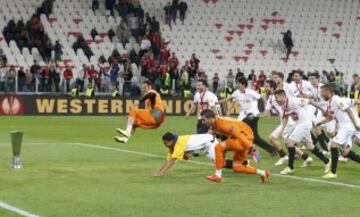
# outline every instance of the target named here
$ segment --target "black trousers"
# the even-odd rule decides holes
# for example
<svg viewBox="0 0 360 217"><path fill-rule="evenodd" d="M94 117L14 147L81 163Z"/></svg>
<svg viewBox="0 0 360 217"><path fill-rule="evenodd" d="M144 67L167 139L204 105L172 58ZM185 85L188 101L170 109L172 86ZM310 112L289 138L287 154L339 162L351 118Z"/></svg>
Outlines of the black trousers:
<svg viewBox="0 0 360 217"><path fill-rule="evenodd" d="M252 119L248 117L247 117L242 121L245 123L249 125L253 131L254 135L254 143L257 145L261 148L273 155L277 153L276 149L273 147L259 135L258 130L258 120L260 119L256 118Z"/></svg>

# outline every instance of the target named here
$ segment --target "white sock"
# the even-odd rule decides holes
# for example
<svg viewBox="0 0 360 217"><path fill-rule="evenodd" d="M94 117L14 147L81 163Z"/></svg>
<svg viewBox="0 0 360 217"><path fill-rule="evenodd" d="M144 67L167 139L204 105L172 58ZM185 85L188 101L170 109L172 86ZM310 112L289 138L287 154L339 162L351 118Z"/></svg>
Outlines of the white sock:
<svg viewBox="0 0 360 217"><path fill-rule="evenodd" d="M127 131L131 136L131 133L133 126L132 124L128 124L126 129L126 133Z"/></svg>
<svg viewBox="0 0 360 217"><path fill-rule="evenodd" d="M260 169L257 169L257 174L261 176L265 176L265 171Z"/></svg>
<svg viewBox="0 0 360 217"><path fill-rule="evenodd" d="M222 177L222 170L216 170L215 173L216 176L221 177Z"/></svg>

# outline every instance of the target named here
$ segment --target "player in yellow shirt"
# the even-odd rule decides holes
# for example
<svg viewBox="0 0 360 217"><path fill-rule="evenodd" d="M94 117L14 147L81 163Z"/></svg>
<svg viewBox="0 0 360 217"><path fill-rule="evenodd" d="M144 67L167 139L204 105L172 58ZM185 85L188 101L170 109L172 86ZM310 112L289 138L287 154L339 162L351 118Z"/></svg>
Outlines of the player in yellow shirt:
<svg viewBox="0 0 360 217"><path fill-rule="evenodd" d="M179 136L175 134L171 133L167 133L163 135L162 139L166 147L168 148L167 159L160 168L154 174L154 176L161 176L165 174L174 164L178 160L188 160L190 156L191 156L193 152L202 152L207 154L207 157L213 160L215 159L215 145L218 143L216 139L213 135L209 134L185 135Z"/></svg>
<svg viewBox="0 0 360 217"><path fill-rule="evenodd" d="M159 127L164 121L165 116L164 107L162 100L160 96L156 91L152 89L152 85L150 81L143 81L142 87L143 95L139 101L141 102L145 102L145 109L138 109L139 103L140 102L136 102L134 107L130 111L127 124L127 128L125 130L118 128L116 129L120 136L115 136L115 141L122 143L126 143L130 137L134 134L136 128L138 127L144 129L154 129Z"/></svg>

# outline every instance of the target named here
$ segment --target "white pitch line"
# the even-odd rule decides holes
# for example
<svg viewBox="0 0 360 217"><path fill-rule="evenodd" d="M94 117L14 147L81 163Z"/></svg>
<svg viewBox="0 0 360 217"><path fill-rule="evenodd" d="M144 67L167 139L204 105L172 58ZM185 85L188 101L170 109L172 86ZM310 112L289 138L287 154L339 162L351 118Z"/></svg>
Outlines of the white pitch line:
<svg viewBox="0 0 360 217"><path fill-rule="evenodd" d="M28 217L40 217L39 215L33 214L29 212L24 210L11 205L4 202L0 201L0 208L2 208L9 211L17 214L21 216Z"/></svg>
<svg viewBox="0 0 360 217"><path fill-rule="evenodd" d="M134 151L125 149L110 147L102 146L93 144L81 143L68 143L68 144L98 149L115 151L120 152L150 157L155 158L165 158L164 156L142 152ZM335 182L316 179L303 177L293 176L287 176L279 174L272 174L272 175L277 177L291 179L310 182L325 184L333 185L351 188L360 188L360 186L358 185L349 184L340 182ZM213 164L209 163L190 160L186 162L195 164L211 166L213 166Z"/></svg>

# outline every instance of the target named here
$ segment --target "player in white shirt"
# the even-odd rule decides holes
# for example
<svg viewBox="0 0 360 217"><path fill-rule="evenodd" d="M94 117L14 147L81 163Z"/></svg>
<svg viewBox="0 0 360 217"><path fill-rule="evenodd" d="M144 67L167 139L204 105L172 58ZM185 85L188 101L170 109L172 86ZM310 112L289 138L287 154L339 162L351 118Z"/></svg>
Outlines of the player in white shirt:
<svg viewBox="0 0 360 217"><path fill-rule="evenodd" d="M265 107L265 111L260 115L263 117L269 117L272 113L280 117L280 124L269 136L269 141L272 146L276 149L280 158L275 164L275 166L280 166L286 164L288 161L288 157L282 147L279 140L281 136L286 139L292 131L295 124L290 126L291 125L287 124L281 135L282 123L283 111L281 106L277 102L273 93L275 92L277 87L276 83L272 80L268 80L265 84L268 93L268 98ZM296 152L304 161L303 168L309 165L313 162L312 158L298 148L296 146Z"/></svg>
<svg viewBox="0 0 360 217"><path fill-rule="evenodd" d="M329 151L327 145L329 141L329 139L325 133L322 129L323 128L331 138L335 136L336 124L336 122L337 121L333 120L321 126L314 127L314 130L313 130L316 135L316 140L321 146L323 150L328 152ZM310 82L313 87L313 98L315 102L325 110L326 108L326 103L322 96L321 95L321 88L323 85L320 81L320 77L319 73L315 72L310 74L309 79ZM322 113L319 109L315 108L315 115L316 117L314 121L314 125L317 125L316 124L324 119L324 117ZM313 143L316 145L316 142Z"/></svg>
<svg viewBox="0 0 360 217"><path fill-rule="evenodd" d="M312 143L311 134L312 124L312 120L308 113L310 104L310 100L302 98L287 97L284 90L276 90L274 93L277 102L282 108L284 116L283 117L282 128L281 133L285 128L290 115L296 123L295 127L291 133L286 140L286 144L288 148L289 156L288 167L287 167L279 173L286 175L291 174L295 172L294 166L295 152L295 144L303 142L308 150L309 150L323 162L325 166L325 172L327 172L330 168L331 163L316 146Z"/></svg>
<svg viewBox="0 0 360 217"><path fill-rule="evenodd" d="M208 89L208 82L205 80L199 80L197 84L197 91L194 97L194 103L185 116L185 117L189 117L195 110L197 105L198 108L197 111L198 120L197 125L197 134L201 134L208 133L209 129L209 128L202 124L200 114L203 110L210 109L214 110L218 115L220 112L219 105L215 105L218 103L218 99L216 95L210 91Z"/></svg>
<svg viewBox="0 0 360 217"><path fill-rule="evenodd" d="M274 157L277 153L276 149L269 144L268 142L261 138L258 132L258 122L260 114L258 107L258 100L262 99L261 95L257 92L253 90L247 88L248 83L247 78L241 77L237 81L237 89L232 95L232 96L222 100L218 103L224 103L230 101L234 103L238 103L240 106L240 111L238 119L244 122L249 125L252 129L254 133L254 143L271 154Z"/></svg>
<svg viewBox="0 0 360 217"><path fill-rule="evenodd" d="M302 79L302 73L299 71L294 71L292 77L293 82L290 84L292 88L295 92L294 92L296 97L307 98L311 98L313 95L313 88L310 82L306 81Z"/></svg>
<svg viewBox="0 0 360 217"><path fill-rule="evenodd" d="M164 134L162 138L163 142L168 149L167 159L160 168L160 169L155 172L153 176L161 176L165 174L174 164L178 160L188 160L194 152L198 153L203 152L210 160L215 161L215 146L219 143L214 136L210 134L185 135L179 136L173 133L169 133Z"/></svg>
<svg viewBox="0 0 360 217"><path fill-rule="evenodd" d="M337 123L338 129L336 136L330 141L331 160L331 170L325 175L322 177L328 179L337 177L337 166L339 154L338 151L338 146L344 151L343 155L356 162L360 163L360 155L351 150L352 137L359 135L360 126L359 125L359 119L356 115L355 111L351 109L351 100L334 95L334 89L329 85L323 85L321 89L321 96L327 101L326 120L318 123L317 125L323 124L330 120L335 119Z"/></svg>
<svg viewBox="0 0 360 217"><path fill-rule="evenodd" d="M296 88L295 88L290 84L285 82L284 79L284 74L280 72L275 72L274 74L273 72L272 78L275 82L277 85L277 89L283 89L288 97L296 97Z"/></svg>

